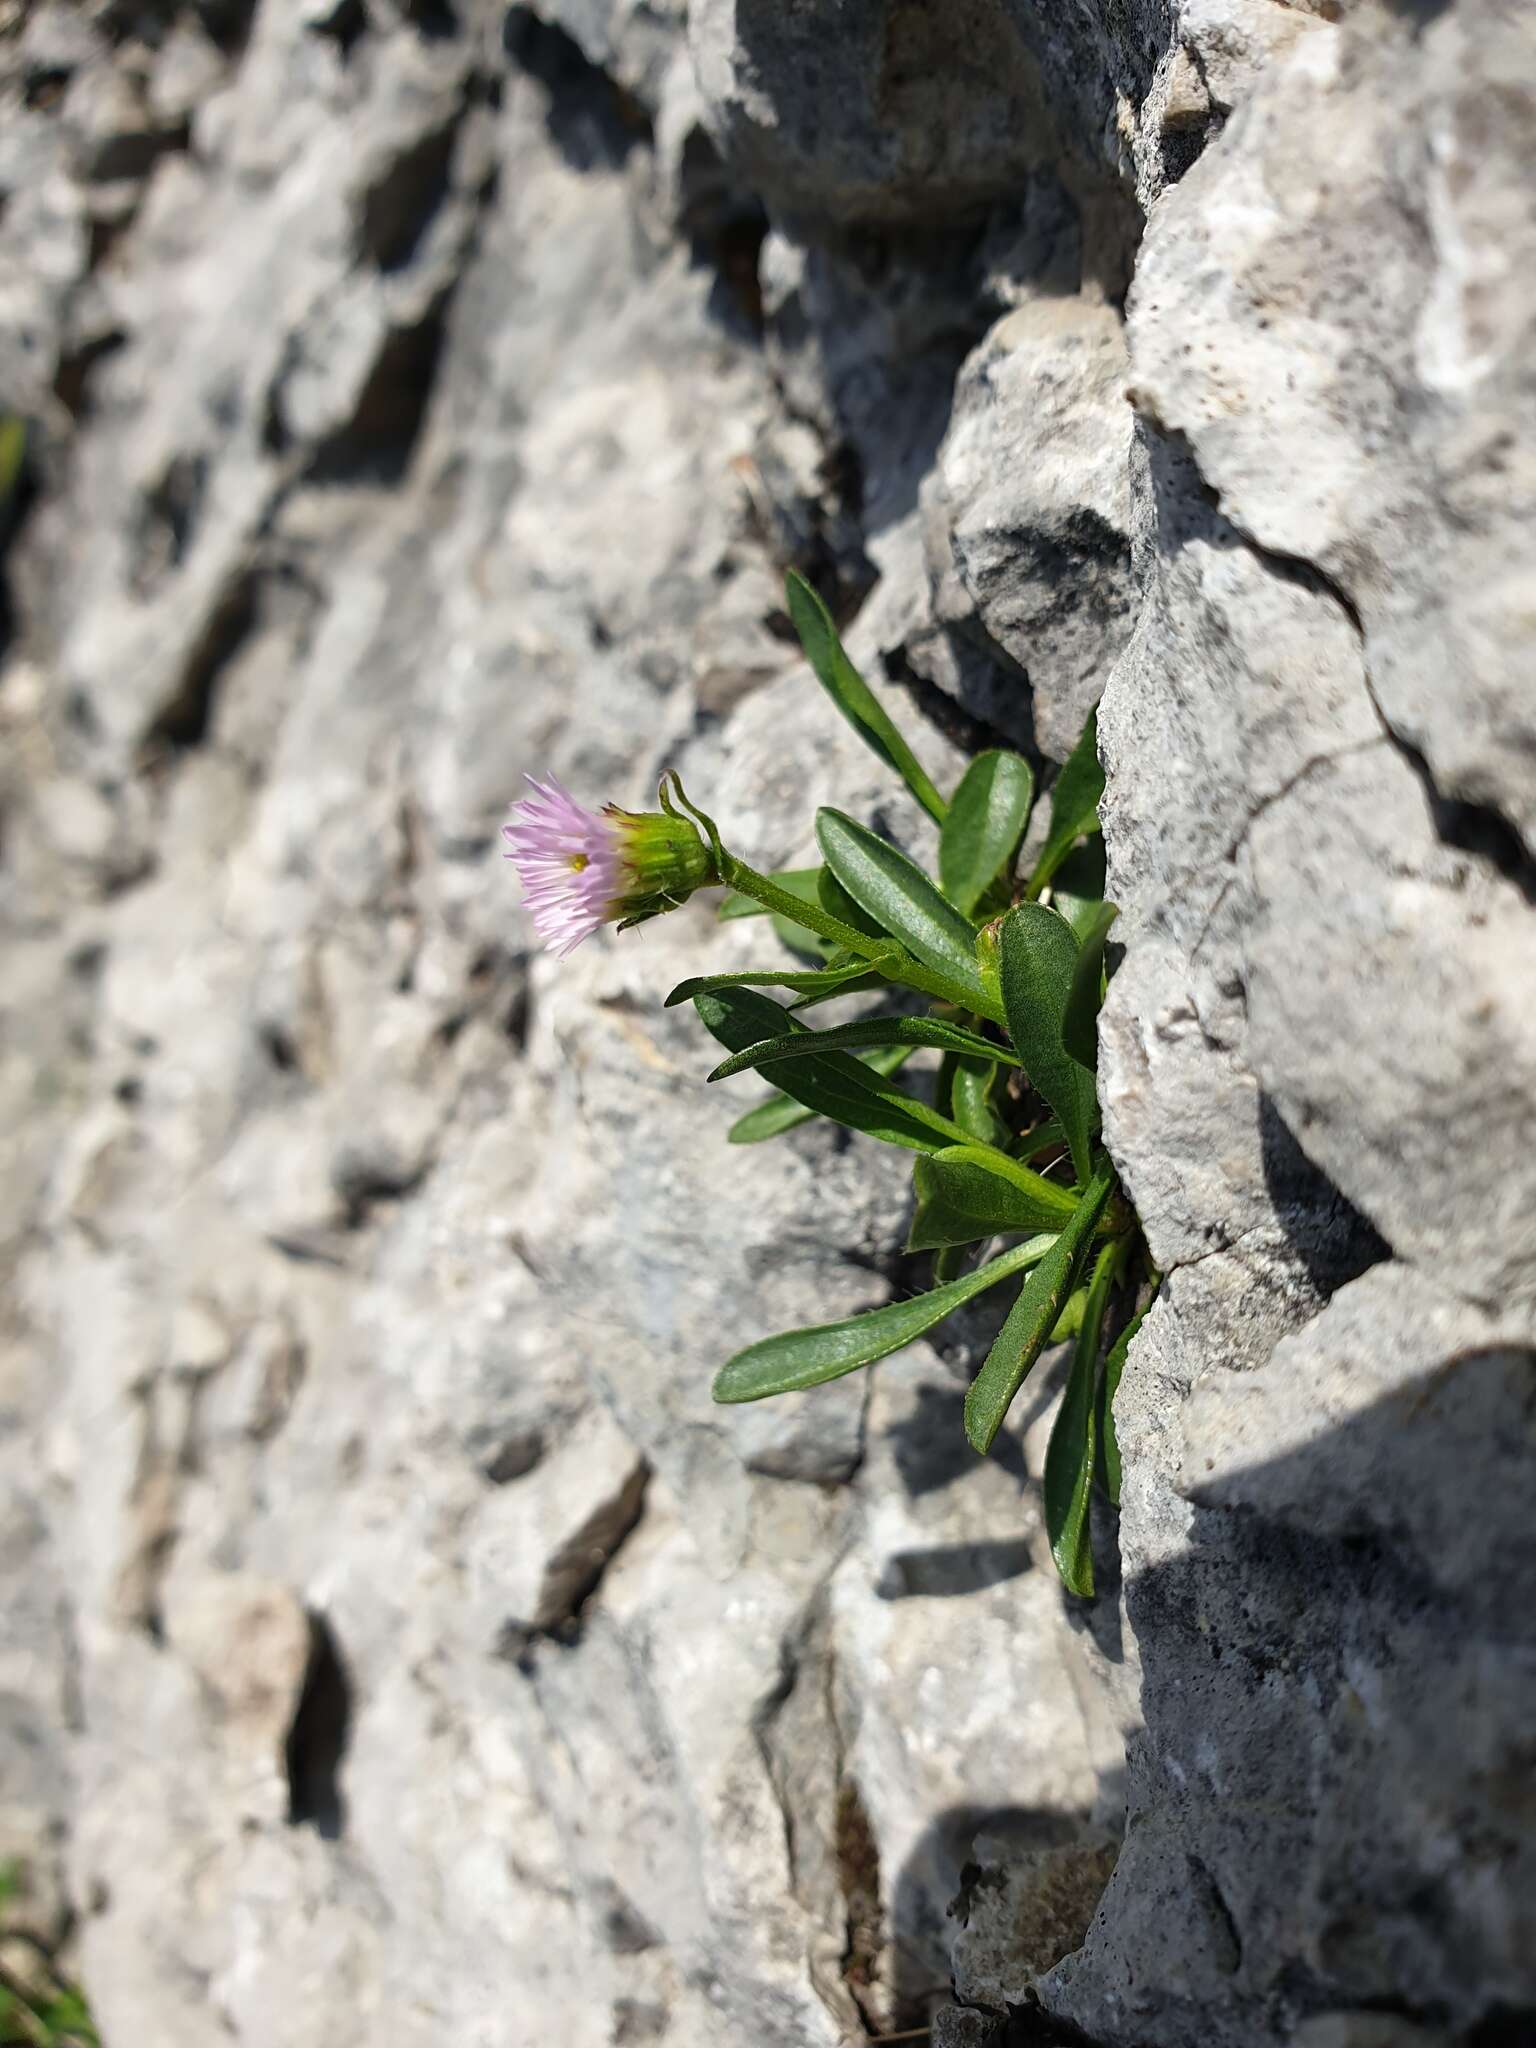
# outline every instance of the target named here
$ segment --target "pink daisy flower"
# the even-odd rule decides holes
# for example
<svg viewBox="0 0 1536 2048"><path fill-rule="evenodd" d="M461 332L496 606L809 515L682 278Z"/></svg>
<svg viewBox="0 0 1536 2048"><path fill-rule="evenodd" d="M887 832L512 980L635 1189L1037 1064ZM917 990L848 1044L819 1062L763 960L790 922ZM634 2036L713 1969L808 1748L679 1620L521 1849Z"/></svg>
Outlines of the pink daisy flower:
<svg viewBox="0 0 1536 2048"><path fill-rule="evenodd" d="M502 828L507 854L516 864L526 904L540 938L558 956L563 958L609 918L617 916L623 891L620 842L611 819L585 809L552 777L545 782L527 777L536 794L515 806L512 820Z"/></svg>
<svg viewBox="0 0 1536 2048"><path fill-rule="evenodd" d="M693 826L681 817L629 812L610 804L599 814L580 805L552 776L544 781L528 776L534 795L519 802L502 831L523 886L525 902L540 938L557 957L565 957L604 922L637 922L680 904L694 889L717 880L712 856Z"/></svg>

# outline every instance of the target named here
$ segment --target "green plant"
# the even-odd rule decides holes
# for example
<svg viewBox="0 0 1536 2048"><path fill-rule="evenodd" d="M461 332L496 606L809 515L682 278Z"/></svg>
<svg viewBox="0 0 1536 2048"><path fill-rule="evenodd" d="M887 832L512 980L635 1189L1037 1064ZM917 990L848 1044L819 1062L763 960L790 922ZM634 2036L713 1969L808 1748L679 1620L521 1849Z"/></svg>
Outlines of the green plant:
<svg viewBox="0 0 1536 2048"><path fill-rule="evenodd" d="M20 477L27 446L27 430L24 420L12 415L0 415L0 510L4 507Z"/></svg>
<svg viewBox="0 0 1536 2048"><path fill-rule="evenodd" d="M25 1953L25 1967L0 1960L0 2048L99 2048L99 2039L82 1994L61 1976L47 1947L31 1935L5 1927L7 1942ZM17 1864L0 1865L0 1922L6 1922L21 1890L21 1871Z"/></svg>
<svg viewBox="0 0 1536 2048"><path fill-rule="evenodd" d="M1103 787L1092 717L1050 792L1048 825L1026 875L1018 867L1035 802L1034 772L1022 756L1000 748L974 758L950 799L940 794L844 651L829 612L806 581L790 573L788 607L814 672L840 712L911 791L937 828L934 875L858 821L830 807L817 814L818 867L762 875L729 850L715 821L688 799L675 775L663 777L659 814L587 813L554 783L539 785L506 831L539 930L558 951L568 951L601 922L637 923L712 882L728 888L722 918L767 917L795 961L692 978L670 992L668 1006L688 1000L727 1054L709 1079L762 1070L776 1091L731 1127L732 1143L761 1142L817 1115L913 1153L914 1212L907 1251L934 1255L930 1290L836 1323L767 1337L727 1360L713 1384L716 1401L736 1403L812 1387L877 1361L931 1330L984 1291L1020 1280L1016 1299L964 1402L964 1428L975 1450L988 1452L1025 1377L1049 1342L1071 1337L1074 1351L1044 1470L1045 1514L1054 1557L1070 1591L1092 1594L1091 1503L1095 1482L1117 1504L1120 1466L1112 1403L1134 1322L1106 1343L1156 1276L1100 1138L1094 1067L1113 906L1104 902L1098 807ZM815 1030L803 1013L829 1000L881 991L906 1003ZM931 1097L899 1087L893 1076L921 1048L942 1055Z"/></svg>

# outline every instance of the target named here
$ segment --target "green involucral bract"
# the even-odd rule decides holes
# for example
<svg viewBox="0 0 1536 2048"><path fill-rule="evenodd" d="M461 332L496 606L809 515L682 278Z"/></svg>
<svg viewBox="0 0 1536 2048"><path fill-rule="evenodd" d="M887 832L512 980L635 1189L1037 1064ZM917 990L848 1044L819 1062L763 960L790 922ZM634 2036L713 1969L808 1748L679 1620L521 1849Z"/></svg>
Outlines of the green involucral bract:
<svg viewBox="0 0 1536 2048"><path fill-rule="evenodd" d="M725 1134L732 1144L763 1143L820 1118L915 1155L908 1253L932 1257L932 1284L845 1320L765 1338L727 1360L714 1382L714 1399L729 1404L803 1390L871 1364L923 1336L987 1291L1013 1283L1018 1291L963 1404L963 1430L978 1453L991 1450L1023 1381L1049 1343L1071 1341L1072 1357L1042 1476L1047 1529L1064 1585L1081 1598L1094 1594L1091 1515L1095 1486L1116 1504L1121 1477L1112 1401L1156 1280L1138 1226L1098 1140L1097 1035L1115 907L1105 901L1098 807L1104 786L1093 716L1053 782L1044 830L1030 831L1037 784L1033 765L1005 747L976 756L947 800L843 648L827 606L799 575L789 574L786 602L814 674L839 711L926 812L927 846L903 848L834 807L813 819L819 864L759 873L730 850L717 823L690 800L675 774L663 779L661 817L645 827L632 885L643 916L689 895L704 874L726 886L722 920L761 919L765 956L746 967L691 977L670 992L668 1005L688 1001L727 1055L706 1077L715 1082L761 1072L774 1090L738 1115ZM585 872L565 880L560 862L578 866L584 843L557 837L570 808L552 813L534 843L535 877L562 935L579 923ZM813 1029L799 1012L869 996L872 1006Z"/></svg>

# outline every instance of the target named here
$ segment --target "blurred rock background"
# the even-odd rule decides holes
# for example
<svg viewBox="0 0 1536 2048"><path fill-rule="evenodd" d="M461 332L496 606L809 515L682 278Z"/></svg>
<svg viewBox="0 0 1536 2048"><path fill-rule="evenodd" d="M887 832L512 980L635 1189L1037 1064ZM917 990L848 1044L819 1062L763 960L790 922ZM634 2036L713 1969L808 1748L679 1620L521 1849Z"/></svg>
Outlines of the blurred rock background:
<svg viewBox="0 0 1536 2048"><path fill-rule="evenodd" d="M24 1924L81 1972L108 2045L808 2048L929 2026L940 2043L1080 2037L1118 2048L1509 2048L1536 2038L1533 1481L1536 1477L1536 570L1536 26L1519 0L536 0L7 0L0 12L0 408L30 423L25 470L5 504L0 670L0 1853L25 1865ZM780 606L787 563L815 578L937 776L994 736L1060 761L1100 692L1110 882L1124 943L1101 1053L1108 1139L1169 1279L1122 1384L1127 1496L1091 1609L1062 1596L1037 1503L1054 1381L1044 1367L999 1458L976 1465L958 1421L976 1330L788 1403L715 1410L710 1373L750 1336L875 1304L905 1285L901 1162L825 1128L738 1150L692 1014L659 1008L670 982L762 937L701 905L557 968L535 955L495 835L527 768L636 804L676 765L752 860L792 865L827 799L921 848L925 826L810 684Z"/></svg>

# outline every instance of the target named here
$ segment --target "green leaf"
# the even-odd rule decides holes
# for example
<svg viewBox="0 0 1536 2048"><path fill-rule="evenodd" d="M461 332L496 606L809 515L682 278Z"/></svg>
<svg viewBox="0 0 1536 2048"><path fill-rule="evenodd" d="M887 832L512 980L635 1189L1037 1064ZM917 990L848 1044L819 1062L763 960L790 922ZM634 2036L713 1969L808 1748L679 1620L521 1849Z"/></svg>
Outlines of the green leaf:
<svg viewBox="0 0 1536 2048"><path fill-rule="evenodd" d="M1065 1190L1043 1182L1054 1196L1064 1196L1061 1208L1054 1202L1036 1202L1010 1181L977 1163L977 1155L965 1147L956 1146L916 1162L910 1181L918 1201L907 1237L907 1251L936 1251L940 1245L969 1245L1003 1231L1061 1231L1070 1220L1074 1201Z"/></svg>
<svg viewBox="0 0 1536 2048"><path fill-rule="evenodd" d="M1071 1056L1063 1042L1063 1025L1078 955L1078 942L1070 927L1051 908L1026 902L1009 913L1001 927L1001 990L1009 1032L1033 1085L1054 1110L1064 1129L1079 1183L1087 1183L1090 1140L1098 1119L1094 1075Z"/></svg>
<svg viewBox="0 0 1536 2048"><path fill-rule="evenodd" d="M1029 883L1027 893L1031 900L1040 894L1078 839L1099 832L1098 806L1104 790L1104 774L1097 757L1096 712L1091 713L1078 741L1052 788L1050 829Z"/></svg>
<svg viewBox="0 0 1536 2048"><path fill-rule="evenodd" d="M1098 1048L1098 1015L1103 995L1103 960L1107 936L1119 912L1114 905L1102 902L1078 930L1079 949L1063 1018L1062 1037L1067 1052L1091 1073L1096 1069Z"/></svg>
<svg viewBox="0 0 1536 2048"><path fill-rule="evenodd" d="M975 1253L975 1247L971 1245L953 1244L938 1248L932 1263L933 1276L936 1284L943 1284L958 1278L966 1272Z"/></svg>
<svg viewBox="0 0 1536 2048"><path fill-rule="evenodd" d="M849 996L877 990L889 993L890 983L886 976L877 971L869 971L836 988L829 983L825 988L801 994L788 1006L793 1013L797 1014L842 996Z"/></svg>
<svg viewBox="0 0 1536 2048"><path fill-rule="evenodd" d="M1108 1243L1100 1252L1087 1293L1072 1364L1046 1453L1043 1486L1047 1531L1060 1575L1069 1592L1090 1598L1094 1590L1090 1518L1092 1482L1096 1455L1097 1421L1095 1394L1099 1341L1105 1312L1123 1256L1123 1243Z"/></svg>
<svg viewBox="0 0 1536 2048"><path fill-rule="evenodd" d="M790 894L810 902L817 900L818 882L822 870L819 865L813 868L773 871L768 878ZM753 898L738 891L730 891L718 907L717 916L720 921L731 921L768 915L766 909Z"/></svg>
<svg viewBox="0 0 1536 2048"><path fill-rule="evenodd" d="M726 988L769 986L784 987L803 996L818 997L857 993L861 988L884 985L879 976L871 974L867 961L858 960L842 966L816 970L784 969L743 970L687 979L672 989L665 999L664 1007L673 1007L700 994Z"/></svg>
<svg viewBox="0 0 1536 2048"><path fill-rule="evenodd" d="M0 507L2 507L19 478L26 451L27 439L27 425L19 416L0 416Z"/></svg>
<svg viewBox="0 0 1536 2048"><path fill-rule="evenodd" d="M1088 1298L1088 1289L1079 1284L1068 1298L1047 1341L1050 1346L1062 1343L1076 1336L1081 1329Z"/></svg>
<svg viewBox="0 0 1536 2048"><path fill-rule="evenodd" d="M1130 1320L1109 1352L1105 1365L1099 1397L1100 1414L1099 1419L1102 1475L1105 1493L1111 1504L1118 1508L1121 1500L1122 1468L1113 1412L1113 1405L1131 1344L1148 1311L1143 1309Z"/></svg>
<svg viewBox="0 0 1536 2048"><path fill-rule="evenodd" d="M817 1113L780 1091L774 1091L735 1122L727 1132L727 1143L746 1144L762 1142L813 1120ZM887 1076L898 1070L910 1056L911 1048L896 1047L858 1056L874 1071Z"/></svg>
<svg viewBox="0 0 1536 2048"><path fill-rule="evenodd" d="M1096 1172L1077 1209L1022 1288L999 1335L966 1397L965 1423L968 1440L979 1453L988 1452L1022 1382L1042 1350L1074 1286L1079 1263L1108 1200L1114 1175L1106 1160Z"/></svg>
<svg viewBox="0 0 1536 2048"><path fill-rule="evenodd" d="M914 1174L916 1209L906 1248L910 1252L979 1239L1001 1232L1058 1232L1070 1222L1078 1203L1071 1193L1022 1168L1003 1172L1011 1163L975 1146L954 1146L915 1163Z"/></svg>
<svg viewBox="0 0 1536 2048"><path fill-rule="evenodd" d="M815 590L793 569L786 575L786 598L791 617L811 667L841 713L883 762L899 774L922 806L941 824L946 816L946 804L885 711L845 653L829 611Z"/></svg>
<svg viewBox="0 0 1536 2048"><path fill-rule="evenodd" d="M944 893L966 916L971 916L995 879L1013 859L1029 819L1035 781L1029 764L1017 753L993 749L974 758L954 794L940 834L939 869Z"/></svg>
<svg viewBox="0 0 1536 2048"><path fill-rule="evenodd" d="M1074 1212L1079 1198L1070 1190L1046 1178L1004 1152L972 1143L957 1148L969 1161L1008 1180L1022 1193L1032 1199L1056 1205L1059 1214L1064 1215Z"/></svg>
<svg viewBox="0 0 1536 2048"><path fill-rule="evenodd" d="M769 923L780 943L789 951L804 959L830 961L835 949L832 944L799 922L788 918L777 912L768 912Z"/></svg>
<svg viewBox="0 0 1536 2048"><path fill-rule="evenodd" d="M783 1092L817 1113L886 1142L918 1151L937 1151L965 1136L958 1126L895 1087L848 1054L836 1051L783 1061L780 1075ZM814 1042L819 1035L808 1030L780 1005L750 990L737 989L698 994L693 1000L701 1018L712 1034L733 1053L795 1032Z"/></svg>
<svg viewBox="0 0 1536 2048"><path fill-rule="evenodd" d="M888 937L883 927L864 911L842 886L830 869L823 865L819 872L818 896L822 906L834 917L871 937L882 940Z"/></svg>
<svg viewBox="0 0 1536 2048"><path fill-rule="evenodd" d="M993 1147L1002 1147L1010 1141L1008 1129L992 1106L991 1095L998 1069L993 1058L958 1056L954 1061L951 1082L951 1111L956 1121L974 1138Z"/></svg>
<svg viewBox="0 0 1536 2048"><path fill-rule="evenodd" d="M1051 904L1080 935L1094 917L1104 897L1106 876L1106 857L1103 839L1097 836L1075 846L1062 862L1051 880Z"/></svg>
<svg viewBox="0 0 1536 2048"><path fill-rule="evenodd" d="M861 1019L825 1030L810 1033L805 1027L749 1047L717 1066L706 1079L712 1082L789 1058L803 1059L810 1050L820 1053L889 1046L936 1049L964 1053L990 1053L1017 1066L1015 1058L978 1034L935 1017L888 1016Z"/></svg>
<svg viewBox="0 0 1536 2048"><path fill-rule="evenodd" d="M727 1360L714 1382L713 1399L724 1404L742 1402L817 1385L877 1361L915 1340L979 1294L1029 1268L1049 1252L1052 1240L1042 1236L1017 1246L979 1268L925 1294L826 1325L791 1332L759 1341Z"/></svg>
<svg viewBox="0 0 1536 2048"><path fill-rule="evenodd" d="M56 2035L66 2035L85 2044L96 2044L98 2037L89 2010L79 1993L67 1989L58 1993L43 2009L40 2015L45 2027Z"/></svg>
<svg viewBox="0 0 1536 2048"><path fill-rule="evenodd" d="M890 843L835 809L825 808L817 813L816 833L828 867L854 901L946 984L959 1005L1001 1021L1001 1011L985 987L975 959L975 928L943 896L924 872Z"/></svg>

